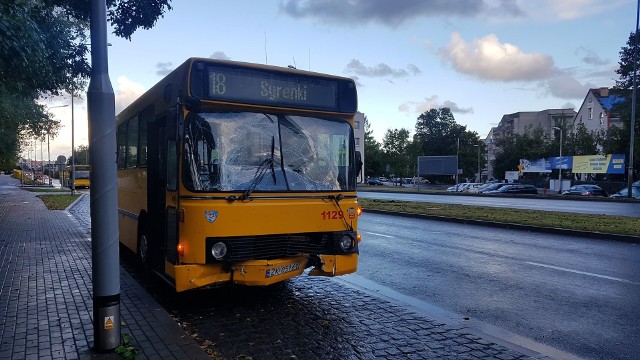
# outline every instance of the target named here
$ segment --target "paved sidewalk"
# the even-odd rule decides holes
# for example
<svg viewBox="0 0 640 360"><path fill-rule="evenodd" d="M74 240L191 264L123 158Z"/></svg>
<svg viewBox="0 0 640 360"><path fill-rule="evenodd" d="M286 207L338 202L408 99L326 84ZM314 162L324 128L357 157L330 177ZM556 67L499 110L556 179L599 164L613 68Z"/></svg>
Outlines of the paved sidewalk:
<svg viewBox="0 0 640 360"><path fill-rule="evenodd" d="M94 341L92 317L91 241L87 224L82 224L67 211L49 211L35 193L20 189L18 181L6 175L0 175L0 327L0 359L111 359L120 357L114 354L94 354L92 348ZM140 359L210 359L207 355L190 336L183 331L170 316L127 272L120 268L122 333L129 333L133 338L133 345L141 351Z"/></svg>

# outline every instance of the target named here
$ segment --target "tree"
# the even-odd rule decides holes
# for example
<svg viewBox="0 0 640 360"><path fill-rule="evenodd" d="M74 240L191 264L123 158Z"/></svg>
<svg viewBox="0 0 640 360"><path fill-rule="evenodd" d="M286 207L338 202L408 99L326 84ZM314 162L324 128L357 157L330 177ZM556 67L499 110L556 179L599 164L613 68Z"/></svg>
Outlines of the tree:
<svg viewBox="0 0 640 360"><path fill-rule="evenodd" d="M364 136L365 166L365 176L368 177L378 176L384 173L385 169L384 156L380 143L377 142L373 136L373 132L367 117L365 116L364 120L365 138Z"/></svg>
<svg viewBox="0 0 640 360"><path fill-rule="evenodd" d="M89 74L87 39L90 2L73 0L0 0L0 120L2 136L0 140L0 163L15 161L20 150L21 140L26 136L42 136L42 131L54 128L51 117L41 107L38 111L37 100L50 95L57 95L73 88L78 88ZM116 35L129 39L138 28L150 29L165 10L170 10L169 0L107 0L108 19L114 27ZM39 122L49 122L48 126ZM25 117L24 108L28 113Z"/></svg>
<svg viewBox="0 0 640 360"><path fill-rule="evenodd" d="M421 150L421 155L428 156L451 155L458 155L458 166L463 171L462 176L471 178L477 173L478 161L478 150L480 151L480 165L482 169L486 161L486 149L485 144L480 141L479 135L475 132L467 131L467 127L456 123L455 119L450 109L446 108L432 109L420 115L416 122L416 133L414 138L414 142L419 142L415 146ZM480 146L480 149L476 148L474 145Z"/></svg>
<svg viewBox="0 0 640 360"><path fill-rule="evenodd" d="M567 140L566 155L578 156L581 155L591 155L598 154L598 146L601 141L596 132L591 132L587 129L585 124L581 122L576 127L575 131L571 132Z"/></svg>
<svg viewBox="0 0 640 360"><path fill-rule="evenodd" d="M71 155L67 161L67 165L74 163L77 165L89 165L89 150L87 145L79 145L75 150L75 160L73 156L72 157Z"/></svg>
<svg viewBox="0 0 640 360"><path fill-rule="evenodd" d="M457 141L466 131L466 127L456 123L454 117L449 108L445 108L438 109L432 109L420 115L416 122L416 136L419 140L422 150L422 154L428 156L456 154Z"/></svg>
<svg viewBox="0 0 640 360"><path fill-rule="evenodd" d="M620 151L607 153L622 153L629 154L630 143L632 102L634 72L640 70L638 51L638 40L640 36L640 32L636 31L630 33L626 46L622 47L620 53L619 68L615 71L619 76L619 80L616 80L616 84L612 90L612 94L616 95L624 99L613 106L612 112L618 115L623 123L623 131L619 131L612 128L607 132L607 137L603 142L603 148L616 149ZM640 141L634 141L634 161L633 168L638 172L640 161ZM636 116L634 130L634 134L639 134L640 126L638 119L638 112L636 109ZM636 92L636 103L639 104L638 99L640 93Z"/></svg>
<svg viewBox="0 0 640 360"><path fill-rule="evenodd" d="M495 147L499 149L492 163L494 174L501 176L507 171L517 171L520 163L520 159L539 159L554 156L558 156L559 146L561 140L559 136L554 139L551 143L545 136L543 127L539 127L526 129L523 134L508 133L495 139ZM563 131L563 138L566 132Z"/></svg>
<svg viewBox="0 0 640 360"><path fill-rule="evenodd" d="M395 177L403 178L413 173L412 168L413 161L410 157L409 151L411 143L409 130L405 129L391 129L387 130L383 139L383 148L391 170Z"/></svg>

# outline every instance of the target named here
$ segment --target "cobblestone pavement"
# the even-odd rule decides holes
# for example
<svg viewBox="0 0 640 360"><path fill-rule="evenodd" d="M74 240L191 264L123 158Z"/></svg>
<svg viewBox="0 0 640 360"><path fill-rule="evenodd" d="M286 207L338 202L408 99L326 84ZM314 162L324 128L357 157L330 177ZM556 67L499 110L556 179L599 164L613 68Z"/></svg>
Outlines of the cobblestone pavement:
<svg viewBox="0 0 640 360"><path fill-rule="evenodd" d="M75 214L82 220L83 226L66 211L49 211L35 193L20 189L16 180L0 174L0 359L111 359L120 357L114 354L97 354L92 351L93 341L93 313L91 267L91 241L88 226L88 208L79 207ZM185 333L159 304L125 271L120 268L122 333L130 333L133 337L133 345L141 351L141 359L204 359L209 357L190 336Z"/></svg>
<svg viewBox="0 0 640 360"><path fill-rule="evenodd" d="M171 295L164 286L146 281L129 265L131 271L169 312L190 329L200 342L226 359L462 359L549 359L537 353L525 350L528 354L489 341L460 329L430 319L423 314L414 312L399 304L391 302L343 284L335 279L303 276L265 288L229 287ZM89 197L85 197L70 210L86 226L90 226L89 211Z"/></svg>

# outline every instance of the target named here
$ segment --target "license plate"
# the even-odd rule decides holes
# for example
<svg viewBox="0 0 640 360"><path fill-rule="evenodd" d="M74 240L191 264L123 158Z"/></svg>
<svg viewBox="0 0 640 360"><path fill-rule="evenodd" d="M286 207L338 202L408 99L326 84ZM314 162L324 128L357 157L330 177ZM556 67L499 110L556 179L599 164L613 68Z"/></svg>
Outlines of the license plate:
<svg viewBox="0 0 640 360"><path fill-rule="evenodd" d="M293 263L280 267L266 270L266 278L267 278L284 274L290 272L295 271L300 269L300 263Z"/></svg>

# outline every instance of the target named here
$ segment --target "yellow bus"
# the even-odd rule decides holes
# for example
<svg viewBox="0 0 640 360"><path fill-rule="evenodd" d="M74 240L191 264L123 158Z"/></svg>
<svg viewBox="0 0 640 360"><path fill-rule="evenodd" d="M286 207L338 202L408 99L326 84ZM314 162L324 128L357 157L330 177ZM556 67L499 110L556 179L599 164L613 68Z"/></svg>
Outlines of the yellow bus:
<svg viewBox="0 0 640 360"><path fill-rule="evenodd" d="M85 188L90 188L90 165L74 165L75 173L75 185L74 189ZM66 170L63 175L64 181L65 186L71 188L71 182L72 170L71 166L67 166Z"/></svg>
<svg viewBox="0 0 640 360"><path fill-rule="evenodd" d="M160 81L117 116L119 234L121 243L134 252L145 269L159 274L178 291L229 284L268 285L300 275L309 269L308 275L333 276L356 272L360 238L357 230L357 220L360 212L355 191L361 155L354 150L353 118L357 108L357 95L354 81L346 78L280 67L198 58L190 58Z"/></svg>

